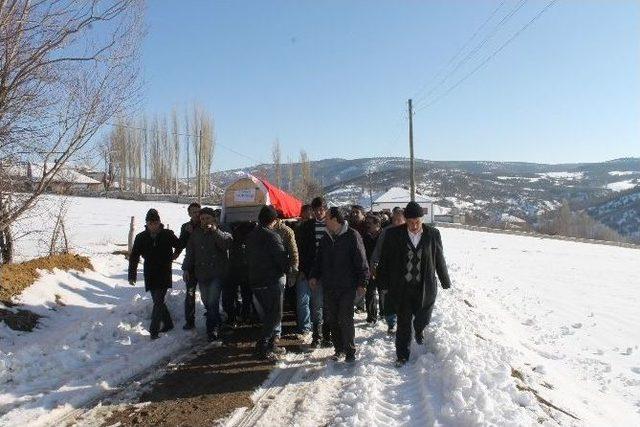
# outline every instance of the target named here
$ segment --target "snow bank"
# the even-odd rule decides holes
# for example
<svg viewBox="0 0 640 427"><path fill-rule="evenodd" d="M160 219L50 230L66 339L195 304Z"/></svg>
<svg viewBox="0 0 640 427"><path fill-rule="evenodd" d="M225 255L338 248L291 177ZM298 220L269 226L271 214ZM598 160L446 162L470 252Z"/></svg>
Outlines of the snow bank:
<svg viewBox="0 0 640 427"><path fill-rule="evenodd" d="M126 281L126 263L123 257L100 256L93 259L97 272L71 273L57 271L51 275L46 275L34 285L26 290L18 301L27 308L43 316L38 327L32 333L16 333L3 326L0 330L0 425L12 425L46 421L58 411L81 404L137 373L163 360L171 354L192 344L196 335L184 333L180 328L184 292L178 289L170 292L168 305L178 328L156 341L151 341L147 330L151 309L150 298L142 286L131 287ZM174 270L174 280L178 283L178 272Z"/></svg>
<svg viewBox="0 0 640 427"><path fill-rule="evenodd" d="M394 368L395 351L393 338L386 336L386 327L366 328L361 316L357 328L358 363L351 367L343 363L325 362L331 350L317 350L302 366L289 382L268 404L257 425L417 426L546 425L640 425L640 335L636 326L640 320L637 305L640 295L640 269L632 268L637 262L638 250L444 228L441 233L453 283L453 289L440 291L432 321L426 332L426 343L422 347L413 343L411 361L401 369ZM298 355L290 355L281 368L285 370L298 363Z"/></svg>
<svg viewBox="0 0 640 427"><path fill-rule="evenodd" d="M37 424L47 422L62 411L82 404L136 374L162 361L174 353L194 344L198 334L182 332L184 291L180 289L171 290L167 300L177 328L154 341L150 341L148 327L152 304L142 285L131 287L126 281L126 262L123 257L109 256L99 256L92 258L97 272L71 273L59 271L47 275L25 291L18 301L26 308L44 316L33 332L15 332L0 323L0 425ZM179 278L178 270L174 270L174 282L178 288ZM200 341L205 333L200 330Z"/></svg>

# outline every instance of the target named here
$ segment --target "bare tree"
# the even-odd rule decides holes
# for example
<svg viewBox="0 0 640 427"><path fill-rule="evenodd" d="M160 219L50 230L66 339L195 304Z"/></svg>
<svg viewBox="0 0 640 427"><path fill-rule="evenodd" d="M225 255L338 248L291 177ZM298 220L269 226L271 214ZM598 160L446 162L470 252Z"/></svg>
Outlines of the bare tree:
<svg viewBox="0 0 640 427"><path fill-rule="evenodd" d="M187 195L190 195L191 185L190 178L191 180L190 171L191 173L190 152L190 146L189 141L190 135L190 131L188 111L185 114L185 118L184 122L185 126L186 144L185 143L186 151L186 173L187 191Z"/></svg>
<svg viewBox="0 0 640 427"><path fill-rule="evenodd" d="M310 160L305 150L301 150L299 162L300 166L300 179L298 182L294 192L302 201L308 201L317 196L321 195L323 191L322 187L318 181L313 176Z"/></svg>
<svg viewBox="0 0 640 427"><path fill-rule="evenodd" d="M277 187L281 187L282 183L282 174L281 155L281 151L279 141L280 140L276 139L273 144L272 151L272 155L274 174L274 183Z"/></svg>
<svg viewBox="0 0 640 427"><path fill-rule="evenodd" d="M0 193L5 200L9 195L13 195L12 204L2 203L5 209L0 212L0 231L4 231L33 205L68 161L80 154L98 131L106 122L121 113L137 100L139 89L137 57L143 30L143 4L141 0L98 0L40 1L15 0L0 2L0 162L28 161L42 164L42 176L34 183L28 194L11 194L14 190L6 189Z"/></svg>
<svg viewBox="0 0 640 427"><path fill-rule="evenodd" d="M179 182L180 160L180 152L179 127L178 123L177 112L173 107L171 115L172 131L171 129L173 143L173 147L175 163L175 194L178 195L179 189Z"/></svg>
<svg viewBox="0 0 640 427"><path fill-rule="evenodd" d="M294 164L291 158L289 156L287 159L288 168L287 169L288 175L287 184L287 188L288 192L292 192L295 186L294 185Z"/></svg>
<svg viewBox="0 0 640 427"><path fill-rule="evenodd" d="M198 105L194 105L191 120L192 125L191 134L192 146L194 154L195 164L195 172L196 196L201 197L210 192L210 171L213 159L215 144L215 134L213 117L202 107Z"/></svg>

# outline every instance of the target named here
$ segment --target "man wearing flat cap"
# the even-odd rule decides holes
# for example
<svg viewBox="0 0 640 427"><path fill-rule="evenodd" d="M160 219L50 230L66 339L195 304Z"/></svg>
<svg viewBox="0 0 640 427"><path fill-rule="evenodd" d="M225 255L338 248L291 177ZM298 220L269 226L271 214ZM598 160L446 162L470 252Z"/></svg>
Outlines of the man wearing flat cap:
<svg viewBox="0 0 640 427"><path fill-rule="evenodd" d="M388 296L391 307L397 314L396 348L397 366L402 366L409 360L412 330L412 326L417 344L424 344L424 329L430 321L437 293L437 275L444 289L448 289L451 285L444 256L440 232L435 228L423 223L423 209L417 202L409 202L404 211L406 223L396 227L388 229L383 243L380 260L376 270L378 279L388 287Z"/></svg>
<svg viewBox="0 0 640 427"><path fill-rule="evenodd" d="M151 339L159 338L159 332L167 332L173 328L173 322L169 311L165 303L165 297L168 289L172 287L172 262L175 251L179 246L179 241L173 231L164 228L157 209L150 209L147 213L145 219L145 230L136 235L129 258L128 281L134 287L137 280L137 269L141 256L144 260L144 276L145 290L151 293L153 303L152 318L149 330Z"/></svg>

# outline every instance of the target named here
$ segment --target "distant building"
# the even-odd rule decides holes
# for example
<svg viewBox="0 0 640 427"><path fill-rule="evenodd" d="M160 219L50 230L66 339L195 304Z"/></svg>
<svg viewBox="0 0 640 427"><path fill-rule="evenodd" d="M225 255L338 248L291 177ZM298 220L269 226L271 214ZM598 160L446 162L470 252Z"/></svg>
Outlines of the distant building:
<svg viewBox="0 0 640 427"><path fill-rule="evenodd" d="M62 167L49 182L45 191L62 194L85 191L103 191L103 186L102 182L85 175L71 168L66 167ZM11 166L8 173L4 172L14 183L25 190L29 190L38 184L46 173L54 165L47 165L24 162L12 165Z"/></svg>
<svg viewBox="0 0 640 427"><path fill-rule="evenodd" d="M369 207L369 210L376 211L391 210L395 207L399 207L404 208L411 200L411 195L409 190L401 187L392 187L385 192L374 194L371 198L365 197L361 199L360 204L365 207ZM434 204L435 199L415 193L415 201L424 209L425 215L425 221L429 223L433 223L435 219L435 215L443 213L446 209Z"/></svg>

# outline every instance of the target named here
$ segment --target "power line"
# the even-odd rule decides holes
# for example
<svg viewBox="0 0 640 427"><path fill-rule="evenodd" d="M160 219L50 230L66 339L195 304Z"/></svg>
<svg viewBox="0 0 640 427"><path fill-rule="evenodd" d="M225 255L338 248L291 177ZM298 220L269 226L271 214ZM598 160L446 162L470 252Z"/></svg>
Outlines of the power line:
<svg viewBox="0 0 640 427"><path fill-rule="evenodd" d="M552 0L529 21L490 55L483 60L480 64L451 86L444 92L429 103L422 106L416 110L416 113L430 107L453 91L468 79L474 74L485 66L496 56L531 25L541 16L555 4L560 0Z"/></svg>
<svg viewBox="0 0 640 427"><path fill-rule="evenodd" d="M428 100L429 96L438 90L465 65L478 54L478 53L498 32L515 14L519 12L528 0L520 0L520 2L500 20L480 42L463 58L456 65L428 94L420 98L417 103L416 110L417 112Z"/></svg>
<svg viewBox="0 0 640 427"><path fill-rule="evenodd" d="M506 2L506 0L503 0L492 12L489 16L476 30L471 36L458 50L450 59L445 66L443 66L430 82L426 82L411 98L417 99L417 103L421 102L423 99L428 97L435 90L435 86L425 95L420 96L420 93L427 89L428 86L441 77L441 76L449 67L464 51L475 38L493 18Z"/></svg>

